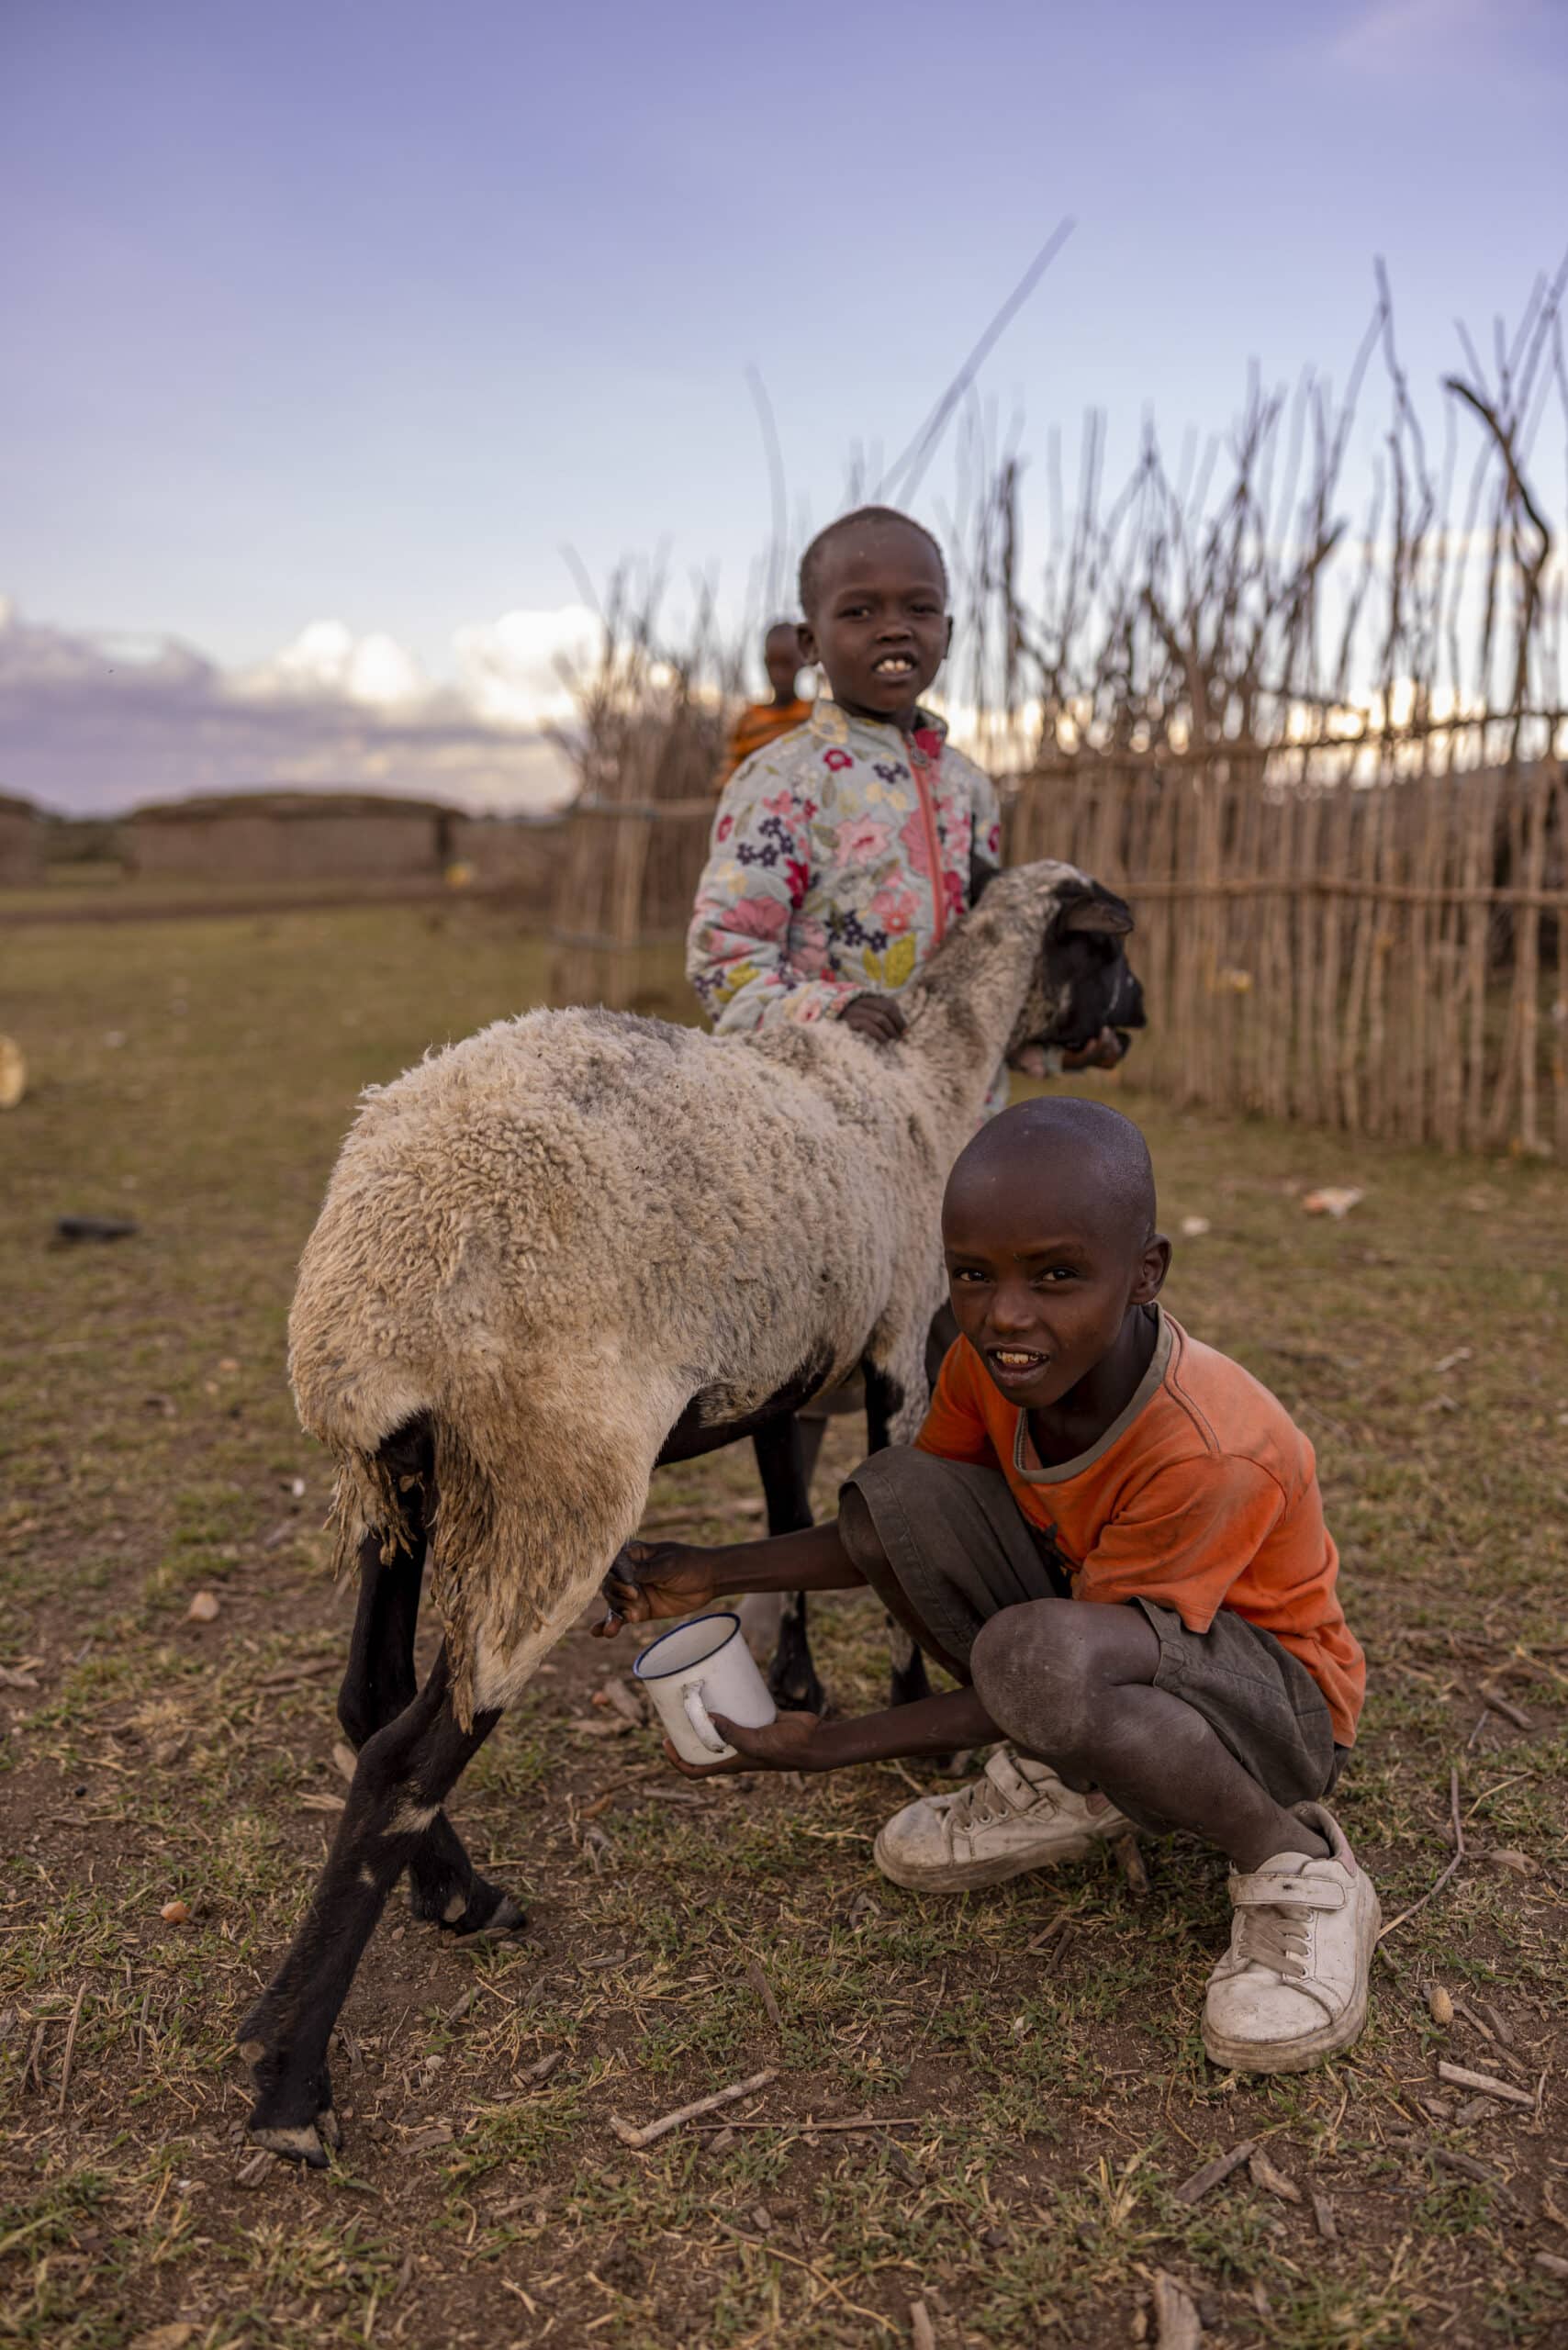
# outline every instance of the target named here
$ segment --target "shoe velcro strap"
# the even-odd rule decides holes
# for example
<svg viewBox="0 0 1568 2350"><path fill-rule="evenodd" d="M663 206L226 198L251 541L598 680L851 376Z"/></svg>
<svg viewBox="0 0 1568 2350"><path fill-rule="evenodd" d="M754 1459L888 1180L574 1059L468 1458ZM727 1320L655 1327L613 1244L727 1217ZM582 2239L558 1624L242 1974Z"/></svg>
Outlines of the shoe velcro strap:
<svg viewBox="0 0 1568 2350"><path fill-rule="evenodd" d="M1328 1878L1260 1873L1230 1876L1228 1888L1231 1901L1235 1907L1300 1907L1316 1910L1333 1910L1345 1907L1346 1888Z"/></svg>
<svg viewBox="0 0 1568 2350"><path fill-rule="evenodd" d="M1043 1790L1029 1781L1003 1751L998 1751L985 1766L985 1774L997 1792L1014 1811L1026 1811L1040 1799Z"/></svg>

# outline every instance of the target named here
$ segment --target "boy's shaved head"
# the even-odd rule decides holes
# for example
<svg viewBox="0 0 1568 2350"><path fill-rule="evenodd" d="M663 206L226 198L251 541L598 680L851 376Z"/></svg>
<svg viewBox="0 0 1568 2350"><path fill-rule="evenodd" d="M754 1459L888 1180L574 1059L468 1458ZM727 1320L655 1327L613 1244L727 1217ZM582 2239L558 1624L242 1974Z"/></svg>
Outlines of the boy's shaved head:
<svg viewBox="0 0 1568 2350"><path fill-rule="evenodd" d="M1156 1228L1157 1206L1153 1168L1145 1138L1133 1121L1101 1102L1074 1096L1038 1097L1008 1110L981 1129L958 1158L948 1179L948 1197L967 1208L980 1207L986 1195L1016 1194L1021 1183L1038 1195L1040 1203L1136 1254L1146 1248Z"/></svg>
<svg viewBox="0 0 1568 2350"><path fill-rule="evenodd" d="M853 510L825 526L807 546L800 565L798 589L801 610L810 619L819 601L823 561L834 543L846 535L856 534L868 539L891 531L911 532L924 541L935 555L945 596L947 588L946 568L940 543L930 531L911 517L885 506L868 506Z"/></svg>

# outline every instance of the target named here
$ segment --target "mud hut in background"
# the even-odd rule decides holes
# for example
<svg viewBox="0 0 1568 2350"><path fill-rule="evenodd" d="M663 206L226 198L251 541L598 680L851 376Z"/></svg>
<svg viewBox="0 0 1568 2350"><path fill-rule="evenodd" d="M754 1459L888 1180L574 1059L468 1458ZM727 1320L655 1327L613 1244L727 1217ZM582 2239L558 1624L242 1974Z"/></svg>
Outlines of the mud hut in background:
<svg viewBox="0 0 1568 2350"><path fill-rule="evenodd" d="M40 811L29 800L0 794L0 886L25 886L41 879L44 867L43 842L46 827Z"/></svg>
<svg viewBox="0 0 1568 2350"><path fill-rule="evenodd" d="M196 799L143 807L128 818L124 830L129 867L139 875L206 880L270 882L439 878L451 860L453 832L459 811L439 803L373 794L274 790Z"/></svg>
<svg viewBox="0 0 1568 2350"><path fill-rule="evenodd" d="M571 828L569 817L558 814L546 817L456 817L450 829L448 875L483 892L501 897L527 921L543 922L553 914L559 901Z"/></svg>

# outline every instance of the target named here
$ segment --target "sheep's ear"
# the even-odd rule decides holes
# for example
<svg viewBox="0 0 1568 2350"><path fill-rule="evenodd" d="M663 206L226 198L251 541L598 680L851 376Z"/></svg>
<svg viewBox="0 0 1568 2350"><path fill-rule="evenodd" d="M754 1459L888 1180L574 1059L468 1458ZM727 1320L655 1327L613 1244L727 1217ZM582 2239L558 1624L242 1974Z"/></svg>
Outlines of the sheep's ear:
<svg viewBox="0 0 1568 2350"><path fill-rule="evenodd" d="M1058 926L1066 933L1092 933L1124 935L1134 930L1134 915L1126 901L1096 882L1091 882L1081 895L1073 897L1062 907Z"/></svg>

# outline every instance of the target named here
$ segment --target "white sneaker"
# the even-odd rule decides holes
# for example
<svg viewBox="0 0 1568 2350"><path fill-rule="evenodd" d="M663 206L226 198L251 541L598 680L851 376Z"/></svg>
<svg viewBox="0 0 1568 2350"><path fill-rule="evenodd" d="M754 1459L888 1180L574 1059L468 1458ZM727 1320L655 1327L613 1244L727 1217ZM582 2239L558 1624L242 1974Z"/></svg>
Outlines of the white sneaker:
<svg viewBox="0 0 1568 2350"><path fill-rule="evenodd" d="M921 1798L902 1809L879 1831L873 1849L877 1866L894 1883L912 1889L957 1890L1001 1883L1015 1875L1088 1853L1094 1843L1127 1830L1131 1824L1109 1804L1092 1813L1087 1798L1070 1790L1047 1764L1002 1747L991 1757L980 1778L955 1793Z"/></svg>
<svg viewBox="0 0 1568 2350"><path fill-rule="evenodd" d="M1377 1897L1333 1816L1319 1803L1296 1805L1295 1814L1327 1838L1332 1851L1326 1860L1287 1851L1271 1857L1255 1873L1230 1875L1228 1890L1236 1912L1229 1950L1209 1977L1202 2035L1210 2058L1220 2065L1248 2072L1291 2072L1308 2068L1353 2043L1365 2024L1371 1960L1382 1919Z"/></svg>

